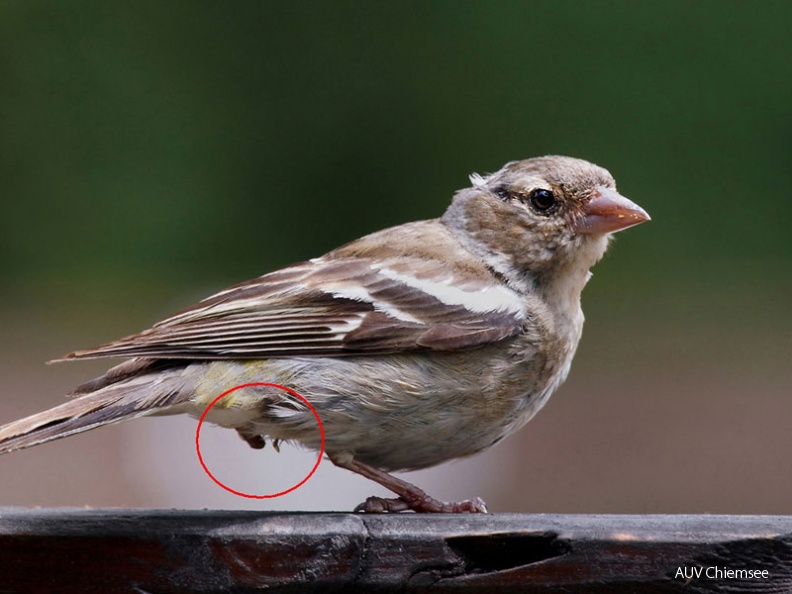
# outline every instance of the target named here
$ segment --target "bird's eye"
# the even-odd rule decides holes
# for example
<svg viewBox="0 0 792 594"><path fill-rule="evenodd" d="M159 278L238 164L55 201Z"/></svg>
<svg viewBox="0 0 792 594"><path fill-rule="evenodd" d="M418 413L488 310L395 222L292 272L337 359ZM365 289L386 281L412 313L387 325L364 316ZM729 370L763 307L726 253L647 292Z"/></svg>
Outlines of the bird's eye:
<svg viewBox="0 0 792 594"><path fill-rule="evenodd" d="M540 188L532 191L528 196L528 201L533 209L540 213L546 214L553 210L557 204L556 196L549 190Z"/></svg>

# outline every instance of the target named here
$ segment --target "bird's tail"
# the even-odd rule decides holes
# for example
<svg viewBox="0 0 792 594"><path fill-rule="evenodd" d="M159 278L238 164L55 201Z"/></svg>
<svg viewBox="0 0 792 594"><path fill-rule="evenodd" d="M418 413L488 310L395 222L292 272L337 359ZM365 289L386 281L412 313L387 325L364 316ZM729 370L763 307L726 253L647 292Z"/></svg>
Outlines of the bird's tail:
<svg viewBox="0 0 792 594"><path fill-rule="evenodd" d="M0 455L99 427L138 417L165 412L189 400L180 371L173 370L154 374L147 374L109 385L90 393L81 396L49 410L12 422L0 428Z"/></svg>

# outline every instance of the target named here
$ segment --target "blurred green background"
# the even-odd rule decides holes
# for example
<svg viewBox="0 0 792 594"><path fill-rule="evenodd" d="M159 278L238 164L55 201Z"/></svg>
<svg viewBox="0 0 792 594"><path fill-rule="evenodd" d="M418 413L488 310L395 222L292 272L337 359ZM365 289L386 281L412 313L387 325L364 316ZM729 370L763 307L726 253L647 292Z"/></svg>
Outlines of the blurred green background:
<svg viewBox="0 0 792 594"><path fill-rule="evenodd" d="M495 509L521 511L699 511L792 513L792 464L789 460L792 374L792 233L792 3L680 0L663 2L136 2L132 3L7 1L0 10L0 350L3 355L0 423L54 404L73 384L103 369L103 363L45 369L43 360L136 331L226 285L320 254L361 234L410 220L437 217L471 172L492 172L509 160L554 153L586 158L611 170L622 192L648 210L654 221L620 235L583 296L588 325L569 382L526 429L490 454L421 475L425 483L445 473L465 483L444 497L487 496ZM134 429L110 429L1 459L0 504L237 505L236 501L169 499L124 463ZM91 483L87 492L63 484Z"/></svg>

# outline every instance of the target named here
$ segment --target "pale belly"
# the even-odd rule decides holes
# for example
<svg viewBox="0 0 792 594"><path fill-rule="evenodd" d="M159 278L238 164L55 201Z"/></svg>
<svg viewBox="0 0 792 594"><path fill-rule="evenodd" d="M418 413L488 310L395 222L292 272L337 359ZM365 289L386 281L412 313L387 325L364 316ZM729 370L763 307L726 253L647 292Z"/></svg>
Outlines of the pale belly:
<svg viewBox="0 0 792 594"><path fill-rule="evenodd" d="M513 343L457 353L416 354L373 357L275 359L261 362L216 362L195 365L196 396L188 412L198 417L212 400L235 385L252 382L278 383L298 391L319 413L325 432L325 449L330 456L351 454L357 459L387 471L417 469L432 466L451 459L471 455L489 447L526 423L543 405L558 382L559 370L545 364L545 357L530 345L520 346ZM248 388L237 391L212 408L206 420L268 439L292 440L317 451L322 440L314 415L301 401L274 388Z"/></svg>

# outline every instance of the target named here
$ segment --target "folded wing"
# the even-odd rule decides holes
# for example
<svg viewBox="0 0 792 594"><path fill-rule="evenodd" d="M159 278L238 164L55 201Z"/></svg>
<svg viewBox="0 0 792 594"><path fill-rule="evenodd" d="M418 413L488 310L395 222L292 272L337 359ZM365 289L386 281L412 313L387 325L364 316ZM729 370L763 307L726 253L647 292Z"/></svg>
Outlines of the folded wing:
<svg viewBox="0 0 792 594"><path fill-rule="evenodd" d="M66 359L109 357L141 357L163 359L253 359L294 356L337 356L394 353L421 349L447 351L470 348L502 340L520 332L525 322L524 306L519 296L493 277L485 278L449 268L444 262L412 258L396 258L382 261L356 257L352 258L322 258L283 269L225 290L163 321L146 331L98 347L69 354Z"/></svg>

